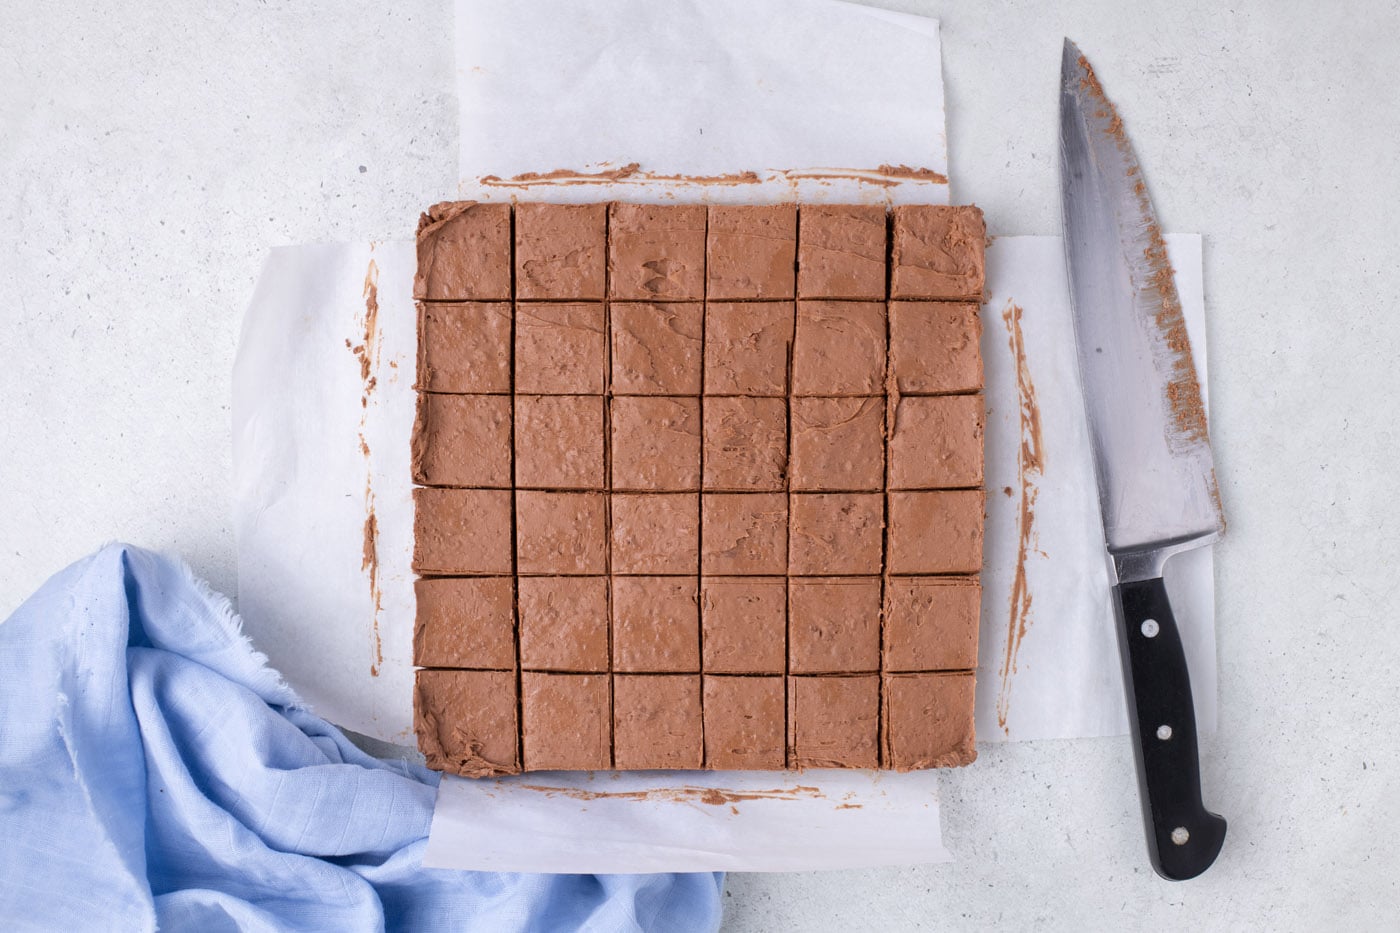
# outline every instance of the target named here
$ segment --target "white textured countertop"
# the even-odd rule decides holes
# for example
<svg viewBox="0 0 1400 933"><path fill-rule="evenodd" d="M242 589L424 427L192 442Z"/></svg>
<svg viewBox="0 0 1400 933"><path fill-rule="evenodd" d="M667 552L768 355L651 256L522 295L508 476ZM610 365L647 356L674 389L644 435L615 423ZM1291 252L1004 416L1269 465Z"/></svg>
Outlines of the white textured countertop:
<svg viewBox="0 0 1400 933"><path fill-rule="evenodd" d="M1400 10L1344 3L1322 21L1247 4L1174 3L1128 12L1111 3L910 3L889 5L942 17L954 201L981 204L996 234L1058 232L1054 89L1062 36L1071 34L1091 58L1133 135L1167 230L1205 233L1214 438L1231 532L1217 552L1221 730L1202 744L1207 802L1231 821L1225 852L1207 876L1180 886L1156 880L1146 859L1127 739L986 746L976 766L945 775L945 839L959 861L947 866L811 875L731 876L725 903L729 929L1378 928L1400 908L1400 855L1390 833L1400 825L1400 749L1393 718L1400 705L1400 632L1389 592L1400 558L1389 477L1399 456L1400 245L1393 219L1400 196L1400 121L1391 56L1400 33ZM313 240L407 236L421 206L453 191L456 132L444 1L350 8L342 4L238 4L198 11L170 0L125 1L103 13L12 3L0 13L0 277L11 291L0 314L0 616L5 616L52 571L114 537L183 554L218 590L234 590L234 546L230 529L229 378L241 315L267 246Z"/></svg>

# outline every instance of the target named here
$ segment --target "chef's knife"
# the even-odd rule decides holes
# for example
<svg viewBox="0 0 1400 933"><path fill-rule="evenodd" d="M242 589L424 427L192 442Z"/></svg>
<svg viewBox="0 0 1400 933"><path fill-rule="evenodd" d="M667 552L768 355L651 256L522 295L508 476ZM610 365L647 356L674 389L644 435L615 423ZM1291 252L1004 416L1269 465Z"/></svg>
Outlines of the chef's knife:
<svg viewBox="0 0 1400 933"><path fill-rule="evenodd" d="M1223 844L1226 822L1205 809L1201 796L1196 727L1186 659L1161 574L1170 554L1213 543L1224 527L1201 393L1165 243L1135 153L1117 114L1086 59L1071 41L1064 41L1060 101L1061 176L1065 241L1081 379L1092 442L1106 545L1114 572L1120 641L1149 850L1154 868L1166 879L1183 880L1197 876L1213 863Z"/></svg>

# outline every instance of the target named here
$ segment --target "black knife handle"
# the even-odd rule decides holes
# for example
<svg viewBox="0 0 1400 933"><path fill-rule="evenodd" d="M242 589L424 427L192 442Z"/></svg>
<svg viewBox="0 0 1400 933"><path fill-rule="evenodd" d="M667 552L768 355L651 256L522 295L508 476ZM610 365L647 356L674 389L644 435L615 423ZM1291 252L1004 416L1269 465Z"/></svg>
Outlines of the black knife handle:
<svg viewBox="0 0 1400 933"><path fill-rule="evenodd" d="M1149 851L1154 869L1168 880L1185 880L1198 876L1212 864L1222 848L1227 824L1223 818L1206 810L1202 800L1195 716L1185 655L1163 580L1159 578L1124 583L1115 588L1121 619L1120 642Z"/></svg>

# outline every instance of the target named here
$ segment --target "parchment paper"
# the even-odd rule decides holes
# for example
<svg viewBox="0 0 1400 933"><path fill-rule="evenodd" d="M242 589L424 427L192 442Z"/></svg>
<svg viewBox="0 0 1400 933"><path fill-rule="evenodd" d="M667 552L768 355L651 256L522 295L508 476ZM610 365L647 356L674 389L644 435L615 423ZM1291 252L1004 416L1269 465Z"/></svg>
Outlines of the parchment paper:
<svg viewBox="0 0 1400 933"><path fill-rule="evenodd" d="M460 127L461 194L479 199L656 200L674 196L675 181L704 177L713 183L690 187L686 200L757 203L779 200L947 203L948 185L938 21L835 0L612 0L604 17L589 3L501 3L490 0L457 0L455 5ZM562 175L510 183L519 175Z"/></svg>
<svg viewBox="0 0 1400 933"><path fill-rule="evenodd" d="M450 780L443 783L424 860L425 866L507 871L548 871L643 872L689 870L789 871L839 867L850 868L951 860L942 844L938 797L928 775L829 770L803 772L721 772L537 773L493 781Z"/></svg>

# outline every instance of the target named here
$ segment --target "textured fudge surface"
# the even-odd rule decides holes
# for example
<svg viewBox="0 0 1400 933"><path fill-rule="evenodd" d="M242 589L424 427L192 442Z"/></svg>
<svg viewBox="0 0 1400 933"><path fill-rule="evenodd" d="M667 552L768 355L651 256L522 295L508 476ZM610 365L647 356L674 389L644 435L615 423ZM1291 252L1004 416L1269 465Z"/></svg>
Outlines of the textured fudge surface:
<svg viewBox="0 0 1400 933"><path fill-rule="evenodd" d="M963 765L975 759L973 725L984 501L982 362L979 345L985 230L976 207L876 205L484 204L436 204L421 219L414 293L418 306L417 412L410 455L415 504L415 728L430 767L474 777L534 770L868 768L906 769Z"/></svg>
<svg viewBox="0 0 1400 933"><path fill-rule="evenodd" d="M604 298L606 255L606 204L578 204L522 203L515 206L515 297L520 300L577 300L600 301Z"/></svg>

